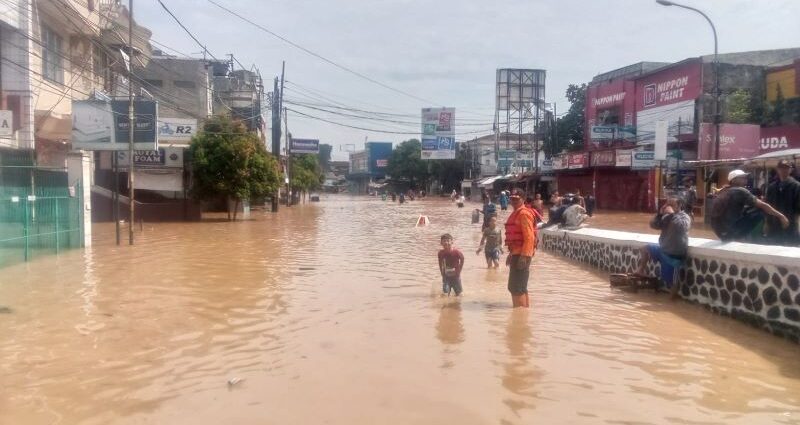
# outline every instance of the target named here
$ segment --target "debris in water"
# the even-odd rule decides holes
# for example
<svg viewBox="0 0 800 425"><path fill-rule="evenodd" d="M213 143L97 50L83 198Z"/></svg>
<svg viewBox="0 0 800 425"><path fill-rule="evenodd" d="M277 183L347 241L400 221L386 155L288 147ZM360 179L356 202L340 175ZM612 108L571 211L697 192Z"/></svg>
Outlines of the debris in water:
<svg viewBox="0 0 800 425"><path fill-rule="evenodd" d="M12 309L9 307L4 306L0 306L0 314L8 314L12 313Z"/></svg>
<svg viewBox="0 0 800 425"><path fill-rule="evenodd" d="M299 267L299 269L300 271L315 270L315 267Z"/></svg>
<svg viewBox="0 0 800 425"><path fill-rule="evenodd" d="M237 377L235 377L228 380L227 383L229 387L232 387L242 382L243 380L244 379Z"/></svg>

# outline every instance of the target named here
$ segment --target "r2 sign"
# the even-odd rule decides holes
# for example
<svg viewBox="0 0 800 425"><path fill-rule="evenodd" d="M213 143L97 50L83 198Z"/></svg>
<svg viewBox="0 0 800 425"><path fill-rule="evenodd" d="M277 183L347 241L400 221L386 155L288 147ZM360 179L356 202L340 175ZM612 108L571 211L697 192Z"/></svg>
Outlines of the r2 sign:
<svg viewBox="0 0 800 425"><path fill-rule="evenodd" d="M176 134L182 134L191 135L192 133L192 126L186 125L188 126L181 126L177 126L177 127L175 131Z"/></svg>
<svg viewBox="0 0 800 425"><path fill-rule="evenodd" d="M159 140L166 142L175 142L188 143L194 135L197 127L197 119L173 118L163 118L159 120Z"/></svg>

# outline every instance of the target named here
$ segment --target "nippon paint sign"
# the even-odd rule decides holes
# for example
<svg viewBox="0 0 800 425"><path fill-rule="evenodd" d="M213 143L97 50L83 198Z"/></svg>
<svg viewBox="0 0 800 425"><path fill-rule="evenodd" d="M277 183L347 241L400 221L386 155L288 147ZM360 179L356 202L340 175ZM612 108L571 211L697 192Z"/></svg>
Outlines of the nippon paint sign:
<svg viewBox="0 0 800 425"><path fill-rule="evenodd" d="M685 101L697 99L701 93L702 83L702 64L700 60L696 60L684 64L668 67L636 79L636 91L638 98L636 102L636 110L641 111L645 109L653 108Z"/></svg>

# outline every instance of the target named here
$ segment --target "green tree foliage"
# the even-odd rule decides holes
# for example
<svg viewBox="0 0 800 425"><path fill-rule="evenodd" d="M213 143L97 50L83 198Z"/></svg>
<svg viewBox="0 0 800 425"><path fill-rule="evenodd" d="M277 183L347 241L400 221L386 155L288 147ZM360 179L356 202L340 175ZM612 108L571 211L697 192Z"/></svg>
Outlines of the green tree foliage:
<svg viewBox="0 0 800 425"><path fill-rule="evenodd" d="M726 101L728 108L728 114L727 121L731 123L741 124L753 122L753 111L751 106L752 100L749 91L742 89L737 89L729 95Z"/></svg>
<svg viewBox="0 0 800 425"><path fill-rule="evenodd" d="M234 202L233 220L236 220L236 213L239 203L243 200L250 200L269 195L276 190L280 182L277 161L268 153L256 134L248 131L243 123L226 117L213 117L206 122L202 130L192 140L190 150L193 160L193 186L190 193L194 198L207 201L222 198ZM230 219L230 201L228 214Z"/></svg>
<svg viewBox="0 0 800 425"><path fill-rule="evenodd" d="M442 186L443 193L448 193L454 189L460 192L461 188L461 182L464 177L464 172L466 160L466 151L463 144L459 144L456 153L456 158L452 160L441 160L431 161L430 170L430 175L438 181Z"/></svg>
<svg viewBox="0 0 800 425"><path fill-rule="evenodd" d="M328 144L319 144L319 164L323 172L330 171L330 166L332 150L332 146Z"/></svg>
<svg viewBox="0 0 800 425"><path fill-rule="evenodd" d="M412 189L415 189L426 186L430 178L430 175L427 161L421 159L421 144L419 140L415 139L410 139L401 143L393 150L388 162L387 172L393 179L404 179L408 180Z"/></svg>
<svg viewBox="0 0 800 425"><path fill-rule="evenodd" d="M548 150L551 155L557 154L564 150L570 151L583 150L585 120L586 84L570 84L566 91L566 97L570 103L569 111L561 117L557 119L556 125L558 130L558 135L557 139L553 141L552 139Z"/></svg>
<svg viewBox="0 0 800 425"><path fill-rule="evenodd" d="M311 191L319 188L324 178L320 167L317 155L304 154L302 155L293 155L291 159L290 182L292 187L303 192Z"/></svg>

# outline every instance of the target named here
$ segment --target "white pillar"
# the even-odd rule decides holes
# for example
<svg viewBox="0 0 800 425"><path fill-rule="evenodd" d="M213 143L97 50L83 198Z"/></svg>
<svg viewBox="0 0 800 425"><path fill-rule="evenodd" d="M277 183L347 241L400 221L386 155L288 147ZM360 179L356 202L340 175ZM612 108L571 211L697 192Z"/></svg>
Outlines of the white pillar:
<svg viewBox="0 0 800 425"><path fill-rule="evenodd" d="M84 246L87 247L91 246L92 237L91 202L91 188L93 184L93 157L92 152L78 151L71 151L68 155L67 163L68 175L68 185L72 188L76 188L79 183L82 188L83 199L81 201L82 208L80 212L84 236ZM76 189L75 196L79 195Z"/></svg>

